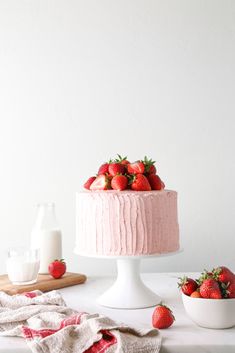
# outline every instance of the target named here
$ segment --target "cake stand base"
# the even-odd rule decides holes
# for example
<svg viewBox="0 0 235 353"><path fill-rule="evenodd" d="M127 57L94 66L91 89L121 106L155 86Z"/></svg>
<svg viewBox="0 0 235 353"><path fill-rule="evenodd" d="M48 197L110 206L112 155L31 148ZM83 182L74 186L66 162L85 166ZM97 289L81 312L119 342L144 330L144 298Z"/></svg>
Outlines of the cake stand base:
<svg viewBox="0 0 235 353"><path fill-rule="evenodd" d="M140 258L129 258L123 258L117 259L117 269L118 273L117 278L114 284L103 294L97 299L98 304L108 307L120 309L135 309L151 307L156 305L161 302L161 298L147 287L145 285L142 281L140 274Z"/></svg>

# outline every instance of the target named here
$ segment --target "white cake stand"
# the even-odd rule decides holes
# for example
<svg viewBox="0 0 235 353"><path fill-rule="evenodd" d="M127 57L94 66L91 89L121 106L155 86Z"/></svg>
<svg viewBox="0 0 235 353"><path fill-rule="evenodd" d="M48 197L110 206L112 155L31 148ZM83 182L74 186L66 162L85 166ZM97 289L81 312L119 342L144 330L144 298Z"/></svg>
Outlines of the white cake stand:
<svg viewBox="0 0 235 353"><path fill-rule="evenodd" d="M145 259L149 258L171 256L182 252L182 249L177 251L168 253L151 255L135 256L95 256L80 254L79 255L98 258L103 259L115 259L117 262L117 276L116 280L112 286L106 291L97 299L97 303L103 306L119 309L137 309L151 307L155 306L161 302L161 298L155 293L146 286L143 282L140 275L140 267L141 259Z"/></svg>

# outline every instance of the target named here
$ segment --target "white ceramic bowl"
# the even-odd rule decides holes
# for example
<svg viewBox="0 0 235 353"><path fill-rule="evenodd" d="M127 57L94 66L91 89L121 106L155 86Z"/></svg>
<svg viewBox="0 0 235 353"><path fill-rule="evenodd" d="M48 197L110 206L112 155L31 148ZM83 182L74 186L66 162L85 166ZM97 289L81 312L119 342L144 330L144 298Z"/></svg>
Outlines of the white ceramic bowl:
<svg viewBox="0 0 235 353"><path fill-rule="evenodd" d="M235 326L235 299L213 299L193 298L182 293L182 298L185 310L189 317L198 325L202 327L216 329L222 329L229 328Z"/></svg>

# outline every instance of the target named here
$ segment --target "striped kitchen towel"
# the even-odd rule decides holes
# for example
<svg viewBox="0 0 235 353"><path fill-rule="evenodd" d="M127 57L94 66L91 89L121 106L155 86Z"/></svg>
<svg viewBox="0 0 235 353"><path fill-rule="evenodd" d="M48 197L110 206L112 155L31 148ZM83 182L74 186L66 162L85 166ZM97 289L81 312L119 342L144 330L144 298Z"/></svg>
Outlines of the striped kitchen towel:
<svg viewBox="0 0 235 353"><path fill-rule="evenodd" d="M43 293L39 291L35 291L18 295L10 296L3 292L0 292L0 335L5 336L17 336L24 337L33 353L141 353L159 353L161 345L161 339L159 333L156 329L131 327L122 323L118 323L105 316L98 314L89 314L85 312L79 312L67 307L61 295L58 291L52 291L47 293Z"/></svg>

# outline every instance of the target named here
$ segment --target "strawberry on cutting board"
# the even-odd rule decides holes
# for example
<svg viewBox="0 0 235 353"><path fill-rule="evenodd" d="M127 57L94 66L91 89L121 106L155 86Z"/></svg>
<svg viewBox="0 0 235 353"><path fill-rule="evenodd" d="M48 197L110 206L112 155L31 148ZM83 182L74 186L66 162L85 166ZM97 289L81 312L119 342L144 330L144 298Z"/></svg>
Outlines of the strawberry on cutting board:
<svg viewBox="0 0 235 353"><path fill-rule="evenodd" d="M160 304L158 305L157 305L153 313L152 318L152 323L153 327L160 329L164 329L170 327L173 323L175 319L171 309L164 305Z"/></svg>
<svg viewBox="0 0 235 353"><path fill-rule="evenodd" d="M57 259L55 260L49 264L48 269L48 271L53 278L58 279L62 277L65 274L66 270L66 264L64 260L64 259L57 260Z"/></svg>

